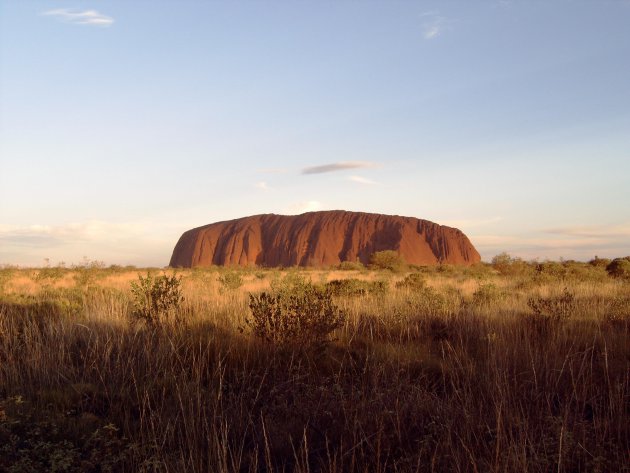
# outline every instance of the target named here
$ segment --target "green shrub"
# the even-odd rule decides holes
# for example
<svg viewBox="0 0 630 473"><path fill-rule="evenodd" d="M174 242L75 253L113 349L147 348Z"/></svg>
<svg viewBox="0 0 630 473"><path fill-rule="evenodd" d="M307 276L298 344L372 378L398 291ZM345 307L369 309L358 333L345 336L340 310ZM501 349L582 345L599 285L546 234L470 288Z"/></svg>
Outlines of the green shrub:
<svg viewBox="0 0 630 473"><path fill-rule="evenodd" d="M622 258L615 258L611 263L607 265L606 270L611 277L617 278L630 279L630 255Z"/></svg>
<svg viewBox="0 0 630 473"><path fill-rule="evenodd" d="M349 271L354 270L361 271L366 269L364 265L361 262L357 261L343 261L338 265L338 269L340 270Z"/></svg>
<svg viewBox="0 0 630 473"><path fill-rule="evenodd" d="M296 271L288 271L284 277L280 277L280 273L274 273L270 285L271 292L280 292L296 294L303 294L305 291L313 286L311 282L303 275Z"/></svg>
<svg viewBox="0 0 630 473"><path fill-rule="evenodd" d="M487 307L497 303L503 297L503 293L496 285L491 283L481 285L474 293L473 296L473 304L477 306L483 307Z"/></svg>
<svg viewBox="0 0 630 473"><path fill-rule="evenodd" d="M58 266L56 267L46 267L38 269L34 274L32 279L36 282L44 284L49 284L54 283L59 280L64 276L65 270L64 268Z"/></svg>
<svg viewBox="0 0 630 473"><path fill-rule="evenodd" d="M0 269L0 294L4 293L5 290L8 285L8 283L13 277L14 273L14 269L10 267L3 267L1 268Z"/></svg>
<svg viewBox="0 0 630 473"><path fill-rule="evenodd" d="M73 317L78 316L84 312L85 306L86 293L76 288L55 288L45 287L38 296L39 302L54 306L56 311L60 314Z"/></svg>
<svg viewBox="0 0 630 473"><path fill-rule="evenodd" d="M557 331L564 321L570 318L575 308L575 297L565 288L562 294L548 297L532 297L528 299L528 305L533 312L529 314L524 314L524 325L533 335L532 340L545 343L549 336Z"/></svg>
<svg viewBox="0 0 630 473"><path fill-rule="evenodd" d="M370 258L370 266L376 269L386 269L394 272L403 271L406 267L406 263L401 255L397 251L391 250L386 250L373 253Z"/></svg>
<svg viewBox="0 0 630 473"><path fill-rule="evenodd" d="M491 262L491 266L502 275L522 275L531 273L531 266L520 258L511 256L507 253L504 252L492 258Z"/></svg>
<svg viewBox="0 0 630 473"><path fill-rule="evenodd" d="M132 315L139 320L143 320L152 325L158 325L168 320L173 319L177 320L178 312L184 299L181 290L181 277L163 275L155 277L148 273L145 278L138 274L139 283L132 282L131 286L133 309Z"/></svg>
<svg viewBox="0 0 630 473"><path fill-rule="evenodd" d="M619 296L611 300L605 314L605 320L612 325L621 328L630 328L630 296Z"/></svg>
<svg viewBox="0 0 630 473"><path fill-rule="evenodd" d="M451 313L452 306L445 294L442 294L430 287L426 286L413 292L413 298L409 301L413 311L419 316L436 315L447 315Z"/></svg>
<svg viewBox="0 0 630 473"><path fill-rule="evenodd" d="M598 267L606 268L611 262L611 260L607 258L600 258L596 256L588 262L591 266Z"/></svg>
<svg viewBox="0 0 630 473"><path fill-rule="evenodd" d="M402 280L395 283L395 287L401 289L420 290L426 287L426 281L424 275L419 273L412 273L408 275Z"/></svg>
<svg viewBox="0 0 630 473"><path fill-rule="evenodd" d="M566 278L577 281L592 281L594 282L606 280L607 276L604 266L599 262L592 264L592 262L587 263L574 261L565 261L562 263L567 272L565 276Z"/></svg>
<svg viewBox="0 0 630 473"><path fill-rule="evenodd" d="M219 276L218 280L224 289L233 291L239 289L243 284L243 280L241 274L237 272L233 271L229 271L224 273Z"/></svg>
<svg viewBox="0 0 630 473"><path fill-rule="evenodd" d="M388 283L385 281L365 281L354 278L349 279L335 280L326 283L325 287L333 296L361 296L369 294L376 295L384 295L388 289Z"/></svg>
<svg viewBox="0 0 630 473"><path fill-rule="evenodd" d="M346 316L334 303L330 292L321 290L309 284L301 293L293 293L286 291L281 291L273 293L250 294L249 307L251 311L251 317L247 318L246 322L256 336L270 344L281 347L321 348L329 341L332 332L343 325Z"/></svg>
<svg viewBox="0 0 630 473"><path fill-rule="evenodd" d="M456 269L454 265L448 264L440 263L435 269L437 273L447 275L451 275L455 273Z"/></svg>
<svg viewBox="0 0 630 473"><path fill-rule="evenodd" d="M425 274L429 274L434 272L435 271L435 267L433 266L421 265L412 264L408 264L408 267L410 271L412 271Z"/></svg>
<svg viewBox="0 0 630 473"><path fill-rule="evenodd" d="M561 320L568 319L572 314L576 307L574 296L566 287L560 295L547 297L533 297L528 299L528 305L532 310L535 317L559 321Z"/></svg>
<svg viewBox="0 0 630 473"><path fill-rule="evenodd" d="M95 260L90 262L86 257L83 264L79 265L73 266L75 273L74 277L76 285L79 287L87 288L93 284L99 278L105 276L105 272L101 271L105 266L103 262Z"/></svg>
<svg viewBox="0 0 630 473"><path fill-rule="evenodd" d="M536 264L535 269L535 277L539 279L546 280L561 280L565 279L568 275L568 271L566 266L559 262L553 261L546 261L541 263Z"/></svg>
<svg viewBox="0 0 630 473"><path fill-rule="evenodd" d="M492 266L486 263L476 263L463 269L464 276L473 278L479 280L483 280L488 278L493 275L493 270Z"/></svg>

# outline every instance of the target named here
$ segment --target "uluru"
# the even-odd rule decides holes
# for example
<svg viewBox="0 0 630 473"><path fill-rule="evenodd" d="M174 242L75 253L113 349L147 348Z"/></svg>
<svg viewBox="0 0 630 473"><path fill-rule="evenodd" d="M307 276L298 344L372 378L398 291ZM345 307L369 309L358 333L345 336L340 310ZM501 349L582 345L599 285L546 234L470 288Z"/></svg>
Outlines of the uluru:
<svg viewBox="0 0 630 473"><path fill-rule="evenodd" d="M169 265L173 267L205 267L213 265L279 267L301 266L318 267L334 266L344 261L368 263L371 255L377 251L396 250L409 264L422 265L453 264L470 265L480 261L480 255L463 232L457 229L412 217L335 210L310 212L299 215L289 215L263 214L214 223L189 230L182 234L174 249Z"/></svg>

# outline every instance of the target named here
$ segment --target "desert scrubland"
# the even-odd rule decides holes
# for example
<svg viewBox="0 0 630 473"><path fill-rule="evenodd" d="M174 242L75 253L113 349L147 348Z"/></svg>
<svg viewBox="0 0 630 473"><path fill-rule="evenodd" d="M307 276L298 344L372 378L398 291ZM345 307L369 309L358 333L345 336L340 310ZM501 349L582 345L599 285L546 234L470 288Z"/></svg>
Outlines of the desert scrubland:
<svg viewBox="0 0 630 473"><path fill-rule="evenodd" d="M527 263L504 255L488 265L369 269L350 264L330 270L231 269L143 270L88 263L75 268L0 269L0 471L110 472L208 472L265 471L382 472L630 472L630 282L623 274L611 275L606 270L607 261Z"/></svg>

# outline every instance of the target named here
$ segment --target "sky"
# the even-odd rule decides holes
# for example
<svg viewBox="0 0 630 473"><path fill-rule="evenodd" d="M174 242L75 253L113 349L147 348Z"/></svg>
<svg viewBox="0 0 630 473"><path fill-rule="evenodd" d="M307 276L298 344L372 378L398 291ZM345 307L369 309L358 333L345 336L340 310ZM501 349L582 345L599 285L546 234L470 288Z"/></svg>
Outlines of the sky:
<svg viewBox="0 0 630 473"><path fill-rule="evenodd" d="M98 0L0 1L0 264L35 266L96 260L111 264L166 266L176 241L185 230L213 222L264 213L296 214L308 211L338 209L418 217L462 229L487 261L501 252L526 259L585 259L630 255L630 0L468 1L220 1Z"/></svg>

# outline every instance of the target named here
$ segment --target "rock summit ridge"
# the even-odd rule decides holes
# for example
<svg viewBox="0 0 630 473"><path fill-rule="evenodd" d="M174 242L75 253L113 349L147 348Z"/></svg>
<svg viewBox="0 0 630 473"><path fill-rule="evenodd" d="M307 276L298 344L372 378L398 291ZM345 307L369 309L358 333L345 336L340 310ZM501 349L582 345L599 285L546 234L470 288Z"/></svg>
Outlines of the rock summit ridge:
<svg viewBox="0 0 630 473"><path fill-rule="evenodd" d="M322 267L336 265L344 261L356 261L367 263L374 252L386 250L396 250L408 263L419 265L456 264L470 265L480 261L480 255L463 232L457 229L416 218L369 213L335 210L310 212L299 215L263 214L214 223L189 230L182 234L174 249L169 265L173 267L202 267L214 265L278 267L303 266Z"/></svg>

